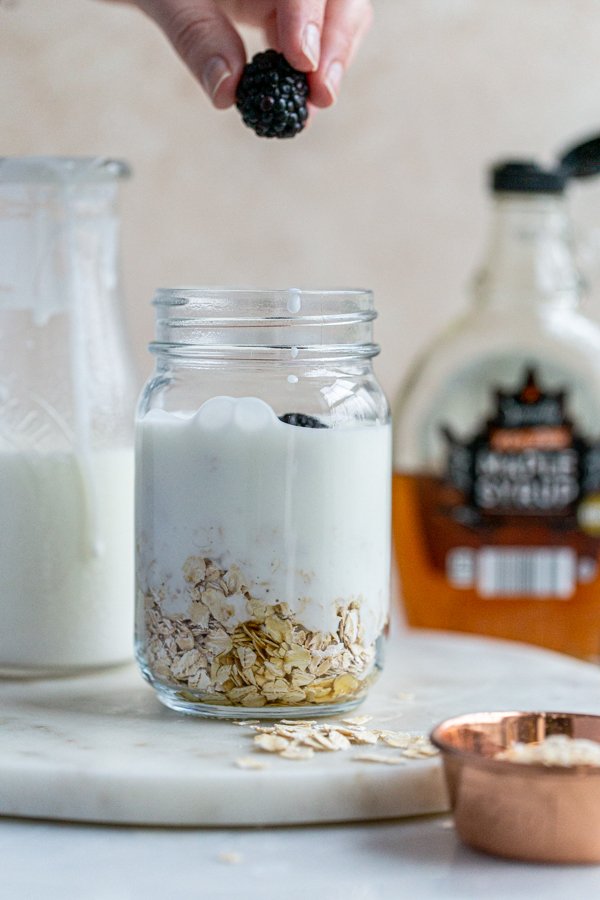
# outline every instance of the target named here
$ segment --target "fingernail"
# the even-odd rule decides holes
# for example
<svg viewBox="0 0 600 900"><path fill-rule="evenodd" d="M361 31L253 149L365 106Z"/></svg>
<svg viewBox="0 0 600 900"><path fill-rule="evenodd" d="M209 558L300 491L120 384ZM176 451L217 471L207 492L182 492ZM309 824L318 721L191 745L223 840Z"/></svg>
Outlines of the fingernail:
<svg viewBox="0 0 600 900"><path fill-rule="evenodd" d="M325 80L325 85L331 97L332 101L336 101L339 92L344 70L342 65L339 61L335 61L328 68Z"/></svg>
<svg viewBox="0 0 600 900"><path fill-rule="evenodd" d="M302 43L302 51L311 63L313 70L317 70L318 66L320 53L320 32L318 27L313 23L308 23L304 29Z"/></svg>
<svg viewBox="0 0 600 900"><path fill-rule="evenodd" d="M204 68L202 75L202 82L205 89L211 99L214 99L223 82L232 75L232 73L226 61L220 56L214 56L209 59Z"/></svg>

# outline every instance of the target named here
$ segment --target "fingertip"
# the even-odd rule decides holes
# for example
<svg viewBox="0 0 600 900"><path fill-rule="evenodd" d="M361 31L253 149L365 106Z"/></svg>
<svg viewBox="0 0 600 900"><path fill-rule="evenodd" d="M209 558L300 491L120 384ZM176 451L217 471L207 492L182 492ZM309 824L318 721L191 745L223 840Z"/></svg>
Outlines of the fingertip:
<svg viewBox="0 0 600 900"><path fill-rule="evenodd" d="M336 101L340 92L342 79L344 74L344 67L340 61L335 60L328 65L326 69L319 71L309 76L309 86L311 103L320 108L326 108L332 106Z"/></svg>
<svg viewBox="0 0 600 900"><path fill-rule="evenodd" d="M310 71L316 71L318 68L321 49L321 32L319 26L313 22L307 22L302 33L301 44L301 48L303 56L310 66Z"/></svg>
<svg viewBox="0 0 600 900"><path fill-rule="evenodd" d="M308 22L302 30L292 29L280 30L279 39L281 51L291 66L299 71L308 73L317 71L319 65L321 49L321 28L314 22Z"/></svg>
<svg viewBox="0 0 600 900"><path fill-rule="evenodd" d="M235 65L231 65L227 70L223 70L219 78L215 81L213 89L207 92L212 103L215 108L221 110L228 109L236 103L237 89L242 74L243 66Z"/></svg>
<svg viewBox="0 0 600 900"><path fill-rule="evenodd" d="M313 83L310 87L310 100L313 106L316 108L324 109L333 105L335 101L322 83Z"/></svg>
<svg viewBox="0 0 600 900"><path fill-rule="evenodd" d="M246 60L246 51L241 37L229 20L212 0L205 0L197 5L181 0L163 0L162 4L148 3L148 12L167 35L176 51L197 79L215 108L224 110L234 104L237 86Z"/></svg>
<svg viewBox="0 0 600 900"><path fill-rule="evenodd" d="M210 99L215 109L220 110L225 110L231 108L235 103L235 91L232 91L226 87L223 87L215 96Z"/></svg>
<svg viewBox="0 0 600 900"><path fill-rule="evenodd" d="M200 81L205 91L216 108L227 108L231 103L231 84L233 76L232 66L227 58L219 54L214 54L208 58L202 67L200 74Z"/></svg>

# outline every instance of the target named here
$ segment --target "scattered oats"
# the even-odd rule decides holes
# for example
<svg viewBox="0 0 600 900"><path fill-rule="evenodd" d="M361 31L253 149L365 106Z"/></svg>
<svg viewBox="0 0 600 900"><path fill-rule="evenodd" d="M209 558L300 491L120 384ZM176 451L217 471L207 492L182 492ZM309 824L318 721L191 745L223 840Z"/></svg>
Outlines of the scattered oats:
<svg viewBox="0 0 600 900"><path fill-rule="evenodd" d="M406 765L406 761L401 757L393 756L389 756L381 754L362 754L351 757L353 760L361 762L376 763L380 763L388 765Z"/></svg>
<svg viewBox="0 0 600 900"><path fill-rule="evenodd" d="M359 725L346 725L327 721L283 719L273 724L261 724L256 720L240 720L239 724L247 724L256 733L253 739L256 746L264 751L277 754L284 759L297 760L311 759L315 752L331 752L346 751L353 746L380 743L401 750L401 754L393 756L385 753L364 753L351 757L357 761L380 763L387 765L406 765L408 759L424 759L437 755L438 751L423 734L414 734L376 729L368 730ZM253 757L249 757L250 763L241 767L258 768ZM370 721L371 717L355 717L360 720Z"/></svg>
<svg viewBox="0 0 600 900"><path fill-rule="evenodd" d="M373 717L369 715L358 715L358 716L343 718L342 720L344 724L351 725L361 726L371 721Z"/></svg>
<svg viewBox="0 0 600 900"><path fill-rule="evenodd" d="M259 719L248 719L244 720L234 720L230 723L237 726L250 726L257 725L261 722Z"/></svg>
<svg viewBox="0 0 600 900"><path fill-rule="evenodd" d="M273 725L275 726L271 726L271 732L294 741L300 741L305 739L310 735L311 731L310 729L303 726Z"/></svg>
<svg viewBox="0 0 600 900"><path fill-rule="evenodd" d="M349 749L351 745L349 740L343 735L336 731L332 730L327 734L319 731L315 732L313 736L318 743L323 749L336 752L341 750L345 750Z"/></svg>
<svg viewBox="0 0 600 900"><path fill-rule="evenodd" d="M283 725L300 726L309 727L317 725L317 720L286 719L280 719L279 722Z"/></svg>
<svg viewBox="0 0 600 900"><path fill-rule="evenodd" d="M348 732L349 731L342 732L349 738L351 742L356 744L371 745L377 744L379 739L379 735L377 731L361 730L355 730Z"/></svg>
<svg viewBox="0 0 600 900"><path fill-rule="evenodd" d="M239 757L235 760L235 764L238 768L250 770L262 770L268 768L268 763L253 756L247 756L243 757Z"/></svg>
<svg viewBox="0 0 600 900"><path fill-rule="evenodd" d="M329 730L328 739L336 751L349 749L351 745L351 742L348 737L336 729Z"/></svg>
<svg viewBox="0 0 600 900"><path fill-rule="evenodd" d="M310 747L297 746L297 745L292 744L278 754L282 758L294 760L304 760L312 758L314 755L314 750Z"/></svg>
<svg viewBox="0 0 600 900"><path fill-rule="evenodd" d="M406 749L414 743L415 739L414 737L407 733L398 732L380 731L379 735L381 742L388 746L401 749Z"/></svg>
<svg viewBox="0 0 600 900"><path fill-rule="evenodd" d="M254 739L255 744L261 749L267 752L279 753L281 751L287 749L289 745L289 741L285 738L275 734L263 733L255 736Z"/></svg>
<svg viewBox="0 0 600 900"><path fill-rule="evenodd" d="M421 745L416 744L402 751L402 755L407 758L418 759L423 759L432 757L439 754L439 750L432 745L426 745L425 743Z"/></svg>
<svg viewBox="0 0 600 900"><path fill-rule="evenodd" d="M224 851L219 853L217 858L220 862L228 864L235 865L239 864L243 862L243 856L239 853L232 851Z"/></svg>

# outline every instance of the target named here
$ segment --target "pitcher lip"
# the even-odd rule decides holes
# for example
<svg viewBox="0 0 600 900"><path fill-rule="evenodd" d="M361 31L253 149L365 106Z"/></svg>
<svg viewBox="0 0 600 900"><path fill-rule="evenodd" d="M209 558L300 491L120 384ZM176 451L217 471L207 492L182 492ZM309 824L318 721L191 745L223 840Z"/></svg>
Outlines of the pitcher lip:
<svg viewBox="0 0 600 900"><path fill-rule="evenodd" d="M0 156L0 183L21 183L25 182L36 183L93 182L109 181L129 178L132 173L129 163L124 160L98 156L46 156Z"/></svg>

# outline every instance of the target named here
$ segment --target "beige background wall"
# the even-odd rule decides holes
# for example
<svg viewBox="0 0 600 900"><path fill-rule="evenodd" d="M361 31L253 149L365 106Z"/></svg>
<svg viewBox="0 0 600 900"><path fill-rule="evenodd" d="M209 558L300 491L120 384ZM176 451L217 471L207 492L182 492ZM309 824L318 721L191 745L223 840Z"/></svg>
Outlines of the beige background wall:
<svg viewBox="0 0 600 900"><path fill-rule="evenodd" d="M376 332L383 349L377 368L388 394L392 394L418 350L464 303L465 286L481 250L486 217L483 168L497 156L530 154L546 159L570 140L600 129L600 0L378 0L374 27L349 75L336 108L317 114L310 129L294 141L261 141L243 127L236 111L215 112L154 25L135 9L91 0L0 0L0 154L105 154L128 158L136 171L123 196L123 240L127 317L141 374L151 366L145 348L154 328L149 301L155 286L191 283L273 286L371 286L381 314ZM582 229L599 245L600 187L599 183L572 190L572 205ZM590 297L589 310L600 320L600 288ZM249 47L256 49L256 36L250 34Z"/></svg>

